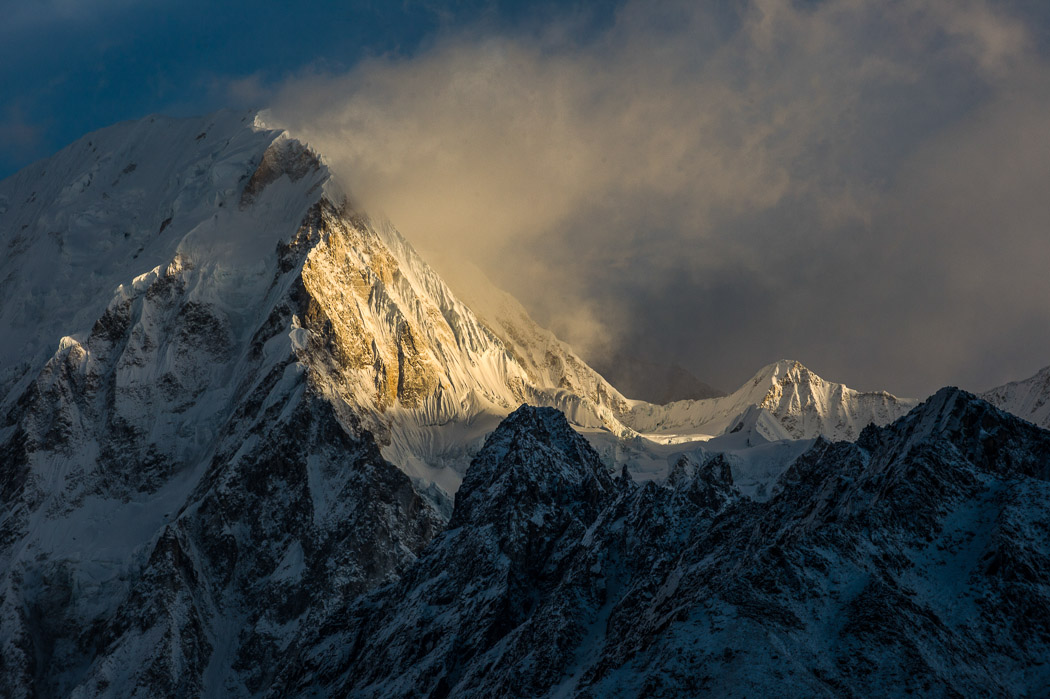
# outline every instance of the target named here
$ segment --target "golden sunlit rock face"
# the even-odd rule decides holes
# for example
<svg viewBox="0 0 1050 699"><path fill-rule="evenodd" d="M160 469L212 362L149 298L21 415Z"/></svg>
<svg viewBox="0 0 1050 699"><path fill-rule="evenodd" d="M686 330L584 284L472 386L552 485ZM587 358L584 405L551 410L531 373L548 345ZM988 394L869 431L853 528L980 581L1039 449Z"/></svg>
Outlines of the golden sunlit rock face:
<svg viewBox="0 0 1050 699"><path fill-rule="evenodd" d="M351 384L360 384L362 376L370 378L376 408L382 412L397 402L407 407L415 407L439 386L439 372L424 343L418 340L422 333L400 310L389 293L396 288L401 274L394 259L378 240L366 221L339 211L330 206L323 206L314 220L320 240L307 257L303 267L302 278L307 297L303 325L311 331L313 342L322 344ZM451 338L452 333L439 313L435 310L425 316Z"/></svg>

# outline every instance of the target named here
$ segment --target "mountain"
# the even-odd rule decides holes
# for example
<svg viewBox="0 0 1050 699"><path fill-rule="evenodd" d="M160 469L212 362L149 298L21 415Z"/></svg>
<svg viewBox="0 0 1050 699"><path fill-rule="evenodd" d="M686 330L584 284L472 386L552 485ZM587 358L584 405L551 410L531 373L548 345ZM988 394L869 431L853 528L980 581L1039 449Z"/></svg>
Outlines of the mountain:
<svg viewBox="0 0 1050 699"><path fill-rule="evenodd" d="M858 392L841 384L825 381L797 361L782 360L765 367L739 389L728 396L703 400L682 401L660 406L639 402L632 405L631 413L626 422L636 431L656 439L698 434L717 435L737 431L749 423L744 417L755 407L767 412L772 420L759 421L758 433L768 439L810 439L819 436L834 440L853 440L869 424L884 425L905 414L918 403L914 400L898 398L885 392L869 393Z"/></svg>
<svg viewBox="0 0 1050 699"><path fill-rule="evenodd" d="M566 393L587 396L594 404L611 406L617 419L622 419L629 407L618 391L575 353L571 347L557 338L554 333L538 324L517 299L492 283L482 271L468 261L450 258L447 253L427 251L427 261L436 260L442 280L447 283L454 294L470 311L480 324L495 336L514 359L527 373L531 382L543 386L554 387Z"/></svg>
<svg viewBox="0 0 1050 699"><path fill-rule="evenodd" d="M495 285L475 266L433 251L433 255L458 298L470 308L479 322L501 341L522 366L548 385L560 385L575 393L585 392L595 403L612 406L614 419L606 418L603 426L582 422L569 412L570 421L584 431L610 464L622 465L626 460L617 456L628 444L638 444L639 433L648 444L641 449L651 453L658 444L710 442L709 447L721 446L710 438L744 430L754 437L749 445L746 439L721 440L723 444L746 446L768 441L813 439L820 435L830 439L854 439L867 424L885 425L913 408L918 401L880 392L864 393L824 380L797 361L781 360L763 368L738 390L728 396L709 387L697 387L687 379L684 384L696 393L709 393L709 398L677 401L664 404L610 397L611 386L547 329L537 324L518 301ZM618 366L635 367L645 365L637 374L683 382L677 372L622 355L614 358ZM552 400L542 403L564 408Z"/></svg>
<svg viewBox="0 0 1050 699"><path fill-rule="evenodd" d="M1050 429L1050 366L1042 369L1033 376L1023 381L1011 382L983 393L981 397L1000 408L1042 427Z"/></svg>
<svg viewBox="0 0 1050 699"><path fill-rule="evenodd" d="M1050 510L1050 434L957 389L945 389L887 428L866 427L857 443L818 441L782 475L778 494L764 504L740 496L721 456L700 464L682 459L664 485L607 477L596 455L553 410L522 407L492 434L466 474L450 524L397 581L338 608L300 639L269 695L340 695L378 697L431 696L898 696L909 693L943 696L1019 696L1039 694L1050 682Z"/></svg>
<svg viewBox="0 0 1050 699"><path fill-rule="evenodd" d="M583 385L595 390L605 382L595 382L595 370L621 393L635 399L661 404L680 399L717 397L725 394L700 381L678 365L663 366L619 352L603 363L587 365L569 346L562 342L549 330L539 325L517 299L497 286L479 269L468 261L451 257L447 252L427 250L426 257L439 271L459 299L463 301L486 327L501 340L522 366L539 375L548 374L553 368L557 373L546 378L547 385L562 385L573 390Z"/></svg>
<svg viewBox="0 0 1050 699"><path fill-rule="evenodd" d="M635 456L656 465L660 481L697 484L674 496L711 501L774 497L779 476L818 433L831 436L890 420L907 407L889 394L861 394L823 382L799 365L779 365L730 397L657 406L627 399L508 297L490 297L475 314L387 222L372 219L349 203L319 155L289 134L267 128L251 114L224 112L192 120L151 117L97 131L0 183L0 453L0 684L13 696L256 696L309 683L283 666L292 653L306 666L328 667L321 634L350 607L406 579L435 537L483 523L545 537L526 544L526 563L499 560L467 594L482 594L509 576L524 586L549 552L567 545L635 485L604 471ZM503 607L524 619L534 607L511 594L477 609L490 637L499 636ZM526 411L485 440L523 402L556 409L569 419ZM490 562L491 540L464 539L464 552ZM719 458L719 482L695 479ZM610 448L597 458L577 433ZM708 444L682 454L678 437ZM639 518L659 516L638 501ZM504 507L511 496L522 505L516 512Z"/></svg>

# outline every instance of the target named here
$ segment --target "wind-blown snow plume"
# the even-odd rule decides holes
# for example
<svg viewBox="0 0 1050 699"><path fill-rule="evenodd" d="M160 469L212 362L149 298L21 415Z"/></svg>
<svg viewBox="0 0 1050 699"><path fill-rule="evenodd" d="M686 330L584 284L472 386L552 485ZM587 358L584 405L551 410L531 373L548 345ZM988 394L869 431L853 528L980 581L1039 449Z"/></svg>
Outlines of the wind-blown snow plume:
<svg viewBox="0 0 1050 699"><path fill-rule="evenodd" d="M420 249L437 247L470 257L571 344L595 353L623 348L683 364L714 385L732 386L778 356L800 356L854 385L921 396L944 382L988 386L1020 373L1050 341L1050 284L1040 265L1050 254L1045 231L1050 221L1040 194L1050 185L1049 79L1038 41L1025 26L1024 7L1002 3L848 0L818 3L759 0L745 4L626 3L605 30L580 34L562 24L540 34L497 35L480 31L447 37L412 58L374 58L345 73L300 73L276 88L270 119L321 149L369 210L384 210ZM580 302L599 325L573 322Z"/></svg>

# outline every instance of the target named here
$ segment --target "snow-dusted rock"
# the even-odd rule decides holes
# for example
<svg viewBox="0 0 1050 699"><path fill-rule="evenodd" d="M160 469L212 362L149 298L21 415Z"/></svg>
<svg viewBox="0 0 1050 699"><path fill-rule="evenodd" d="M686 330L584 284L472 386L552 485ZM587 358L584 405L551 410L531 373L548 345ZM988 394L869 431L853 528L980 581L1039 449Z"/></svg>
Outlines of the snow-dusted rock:
<svg viewBox="0 0 1050 699"><path fill-rule="evenodd" d="M7 209L3 237L24 240L23 253L4 261L3 317L28 351L7 375L0 417L0 638L0 683L11 696L124 696L249 695L268 685L273 663L310 610L394 578L444 523L402 472L385 460L359 418L327 390L327 354L310 352L310 328L300 325L310 307L301 272L316 243L326 171L309 151L277 133L254 129L251 120L222 114L202 121L172 122L157 118L95 134L2 185L7 195L41 179L35 203L47 194L35 219ZM83 211L115 226L125 213L135 248L108 247L109 229L81 227ZM169 213L159 227L146 230L131 225L142 199ZM77 190L60 187L51 180L78 176L79 166L96 174ZM42 363L35 349L50 344L54 353ZM110 211L108 202L140 202ZM67 284L75 301L56 295ZM171 159L152 161L153 147ZM54 227L55 236L39 235L42 226Z"/></svg>
<svg viewBox="0 0 1050 699"><path fill-rule="evenodd" d="M392 227L353 210L333 183L322 159L289 135L264 128L249 114L222 113L198 119L151 117L95 132L0 184L0 400L0 645L0 683L17 694L144 695L195 693L250 696L265 686L273 661L316 609L394 578L443 525L465 466L498 421L524 401L560 406L579 423L622 432L623 398L563 348L543 373L525 364L462 303Z"/></svg>

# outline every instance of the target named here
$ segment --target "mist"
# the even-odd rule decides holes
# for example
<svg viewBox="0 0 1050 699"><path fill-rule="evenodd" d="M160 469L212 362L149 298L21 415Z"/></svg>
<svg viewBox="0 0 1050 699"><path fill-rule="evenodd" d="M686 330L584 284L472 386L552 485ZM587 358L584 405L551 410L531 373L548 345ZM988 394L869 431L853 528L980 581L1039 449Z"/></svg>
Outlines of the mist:
<svg viewBox="0 0 1050 699"><path fill-rule="evenodd" d="M684 366L709 384L731 391L762 366L780 358L796 358L829 380L921 398L945 383L979 391L1050 365L1050 118L1050 79L1042 38L1032 33L1022 5L984 2L844 0L840 2L755 1L748 3L627 3L609 26L580 28L570 16L519 33L479 26L443 36L411 56L376 56L341 72L312 69L268 87L267 123L287 128L321 152L362 209L388 217L419 248L476 264L499 286L517 296L535 317L593 362L621 353Z"/></svg>

